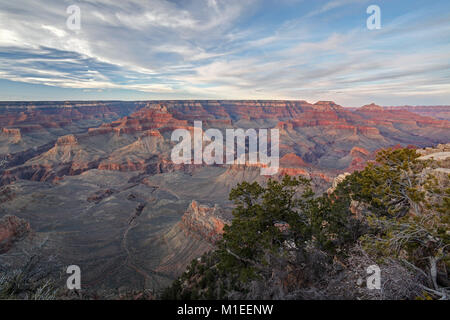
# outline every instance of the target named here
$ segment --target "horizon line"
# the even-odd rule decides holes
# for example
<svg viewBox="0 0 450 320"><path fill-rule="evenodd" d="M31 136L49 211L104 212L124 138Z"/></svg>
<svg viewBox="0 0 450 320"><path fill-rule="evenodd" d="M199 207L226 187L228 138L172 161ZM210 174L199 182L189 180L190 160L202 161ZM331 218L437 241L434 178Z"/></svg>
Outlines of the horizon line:
<svg viewBox="0 0 450 320"><path fill-rule="evenodd" d="M331 103L335 104L344 108L360 108L342 105L332 100L319 100L313 103L303 99L253 99L249 98L247 99L159 99L139 100L114 100L94 99L66 100L0 100L0 105L10 103L77 103L100 102L168 102L191 101L211 102L218 101L225 101L232 102L245 101L268 102L304 102L313 105L320 103ZM450 107L450 103L448 104L428 104L412 105L408 104L388 105L380 105L376 103L372 102L371 103L367 103L360 106L361 107L372 105L383 107Z"/></svg>

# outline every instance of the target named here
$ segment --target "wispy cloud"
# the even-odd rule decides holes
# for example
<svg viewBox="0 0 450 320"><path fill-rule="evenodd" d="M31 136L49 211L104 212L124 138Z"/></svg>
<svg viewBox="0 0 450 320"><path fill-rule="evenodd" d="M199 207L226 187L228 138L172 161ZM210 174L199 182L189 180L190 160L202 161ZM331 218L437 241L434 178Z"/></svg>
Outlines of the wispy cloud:
<svg viewBox="0 0 450 320"><path fill-rule="evenodd" d="M320 14L324 14L328 12L329 11L342 7L357 3L359 4L364 3L369 1L367 0L331 0L333 1L328 1L314 10L309 12L306 16L307 17L312 17Z"/></svg>
<svg viewBox="0 0 450 320"><path fill-rule="evenodd" d="M390 10L380 30L373 32L365 29L366 14L363 1L348 0L314 1L286 0L281 2L263 1L221 0L175 1L155 0L149 1L127 0L115 2L104 0L87 0L75 2L81 9L82 24L80 30L75 32L66 27L66 7L72 3L55 0L35 2L16 0L4 4L0 10L0 74L2 79L57 88L81 89L79 93L102 90L127 90L129 99L133 99L133 92L143 92L159 98L240 98L333 99L345 105L355 106L370 101L392 104L403 99L405 104L426 99L432 103L450 101L449 45L450 27L447 1L439 1L425 10L416 2L413 10L402 10L412 1L380 2L383 12Z"/></svg>

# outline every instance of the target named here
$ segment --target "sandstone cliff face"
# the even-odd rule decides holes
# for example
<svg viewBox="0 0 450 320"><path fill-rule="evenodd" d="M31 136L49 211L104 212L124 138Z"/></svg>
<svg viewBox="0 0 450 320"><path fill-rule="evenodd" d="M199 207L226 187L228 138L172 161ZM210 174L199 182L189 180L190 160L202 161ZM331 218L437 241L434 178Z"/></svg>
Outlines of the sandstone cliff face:
<svg viewBox="0 0 450 320"><path fill-rule="evenodd" d="M363 148L355 146L355 148L354 146L350 152L351 155L356 157L357 156L367 157L370 156L371 152Z"/></svg>
<svg viewBox="0 0 450 320"><path fill-rule="evenodd" d="M199 205L195 200L192 201L182 218L181 226L190 235L194 237L198 237L213 244L220 240L223 233L224 226L229 223L229 218L227 218L223 210L217 206L213 207L209 207L205 205Z"/></svg>
<svg viewBox="0 0 450 320"><path fill-rule="evenodd" d="M116 121L103 125L98 128L93 128L88 131L92 135L110 133L114 133L117 135L138 133L147 131L156 133L157 129L164 127L187 127L188 123L187 120L178 120L174 118L172 114L168 112L166 105L160 104L150 104L140 110L130 115Z"/></svg>
<svg viewBox="0 0 450 320"><path fill-rule="evenodd" d="M163 235L163 241L165 250L169 250L165 256L159 261L158 265L154 270L157 272L169 275L172 277L177 277L184 272L193 259L196 259L201 256L206 252L213 250L216 243L222 236L224 227L231 219L231 214L229 214L217 206L211 207L199 204L196 200L191 202L183 215L180 222L176 223L170 230Z"/></svg>
<svg viewBox="0 0 450 320"><path fill-rule="evenodd" d="M11 143L18 143L20 142L22 137L20 129L12 128L2 128L1 135L5 137L10 138Z"/></svg>
<svg viewBox="0 0 450 320"><path fill-rule="evenodd" d="M418 127L429 126L439 128L443 128L450 129L450 125L448 121L439 120L417 114L404 109L388 108L384 108L374 104L371 104L360 108L355 110L356 114L361 116L366 119L370 119L370 123L378 125L382 125L388 123L393 124L397 124L408 125L412 127Z"/></svg>
<svg viewBox="0 0 450 320"><path fill-rule="evenodd" d="M0 254L8 251L16 241L18 241L24 237L31 232L31 228L29 223L24 220L15 216L7 215L0 219Z"/></svg>
<svg viewBox="0 0 450 320"><path fill-rule="evenodd" d="M33 134L33 140L37 136L44 136L46 141L54 137L53 148L30 148L19 156L7 155L7 164L0 173L3 185L19 179L30 179L38 181L57 181L65 175L77 175L94 168L104 170L127 172L138 171L150 174L180 170L185 171L185 166L171 164L170 151L174 144L169 140L172 131L181 128L192 131L193 120L201 120L205 129L211 127L223 129L240 127L269 128L280 128L280 174L330 177L336 174L335 170L352 172L363 168L368 160L372 159L376 150L398 144L403 145L414 143L421 146L450 141L450 122L428 118L405 110L392 110L372 104L358 109L348 109L329 101L320 101L314 104L303 101L225 101L221 100L189 101L155 101L134 103L102 102L80 105L76 103L45 107L29 105L15 114L11 108L0 113L0 124L17 125L17 129L4 128L0 137L0 149L10 150L14 144L5 141L21 139L17 148L24 148L32 142L24 132L28 126L38 126L43 130L49 119L72 122L65 128L70 128L79 121L86 120L113 118L126 113L124 117L96 126L85 128L84 133L68 133L64 129L58 137L51 136L44 130L42 134Z"/></svg>
<svg viewBox="0 0 450 320"><path fill-rule="evenodd" d="M301 167L309 167L309 165L299 156L295 154L289 153L287 154L285 154L280 160L280 164L284 167L290 167L294 168Z"/></svg>
<svg viewBox="0 0 450 320"><path fill-rule="evenodd" d="M106 102L92 102L0 102L0 154L13 154L19 152L23 152L36 147L38 148L55 140L60 136L75 133L81 133L86 131L90 127L95 127L103 123L112 121L127 115L137 109L145 106L145 103L133 102L116 102L112 101Z"/></svg>
<svg viewBox="0 0 450 320"><path fill-rule="evenodd" d="M397 106L395 107L385 107L386 109L393 110L406 110L410 112L418 114L422 116L430 117L436 119L445 120L450 121L450 106Z"/></svg>
<svg viewBox="0 0 450 320"><path fill-rule="evenodd" d="M186 125L194 120L198 120L225 125L239 119L255 120L260 119L275 119L280 121L295 120L293 123L298 126L319 126L323 125L348 126L357 128L365 123L368 128L362 127L361 132L375 130L370 124L385 124L398 122L423 124L448 127L448 123L420 115L418 111L414 113L407 110L419 110L423 113L428 109L428 114L432 114L432 110L437 110L442 113L450 113L450 107L390 107L384 108L374 104L355 109L344 108L331 101L320 101L314 104L303 101L273 101L269 100L245 101L208 100L204 101L184 100L186 101L117 102L55 103L0 103L4 107L0 112L0 126L9 129L19 129L23 132L44 129L48 127L64 127L81 120L92 119L107 119L112 120L124 117L101 128L106 131L124 132L149 128L160 127L168 122L178 120L180 125Z"/></svg>
<svg viewBox="0 0 450 320"><path fill-rule="evenodd" d="M54 102L0 102L0 127L17 126L27 128L31 130L48 127L53 127L55 128L69 125L74 122L89 119L112 119L122 117L139 107L143 106L146 104L131 102L93 102L72 102L68 103Z"/></svg>
<svg viewBox="0 0 450 320"><path fill-rule="evenodd" d="M56 145L59 146L64 146L68 145L70 146L74 146L78 144L78 141L75 135L71 134L69 135L63 136L57 139Z"/></svg>

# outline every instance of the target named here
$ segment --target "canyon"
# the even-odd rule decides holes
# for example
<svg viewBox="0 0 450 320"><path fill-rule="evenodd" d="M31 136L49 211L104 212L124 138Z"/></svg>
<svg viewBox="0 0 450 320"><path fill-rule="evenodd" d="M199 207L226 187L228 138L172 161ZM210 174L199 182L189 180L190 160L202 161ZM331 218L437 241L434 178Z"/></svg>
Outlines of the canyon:
<svg viewBox="0 0 450 320"><path fill-rule="evenodd" d="M145 287L156 290L166 286L183 271L188 263L213 247L220 238L224 226L231 221L233 204L228 199L229 191L241 181L266 181L269 177L260 174L260 166L248 164L230 165L176 164L171 161L170 153L176 143L171 140L172 131L183 128L193 133L194 121L202 121L204 129L215 128L224 132L227 128L280 129L280 169L275 179L285 174L310 178L316 191L325 192L340 174L362 169L381 148L407 146L418 149L450 142L450 106L429 107L383 107L371 104L357 108L347 108L330 101L320 101L313 104L305 101L247 100L176 100L168 101L0 102L0 218L15 216L20 223L4 223L1 239L12 239L13 226L21 225L24 230L33 230L33 238L21 242L19 237L7 241L0 258L0 263L20 263L17 253L24 249L30 250L45 237L45 245L40 246L42 254L53 257L62 265L79 265L83 273L82 286L88 289L108 290L123 287L132 289Z"/></svg>

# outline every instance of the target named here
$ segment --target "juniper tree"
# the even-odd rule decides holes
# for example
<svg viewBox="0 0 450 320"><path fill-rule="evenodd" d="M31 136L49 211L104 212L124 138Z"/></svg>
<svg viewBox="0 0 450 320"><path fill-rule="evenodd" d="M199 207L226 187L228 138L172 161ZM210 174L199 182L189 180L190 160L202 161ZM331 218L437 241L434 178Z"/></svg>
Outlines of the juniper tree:
<svg viewBox="0 0 450 320"><path fill-rule="evenodd" d="M438 276L440 270L444 277L441 281L444 286L448 286L448 278L449 258L448 251L450 246L449 225L450 207L449 209L450 193L449 188L440 186L433 170L431 162L418 160L419 155L414 150L406 149L393 150L389 149L380 152L377 157L376 162L368 165L365 169L350 176L344 182L353 199L365 205L367 209L366 216L371 232L365 235L362 239L366 249L382 258L387 257L396 257L417 270L421 270L430 280L429 287L424 287L427 291L440 297L445 297L449 294L439 285Z"/></svg>

